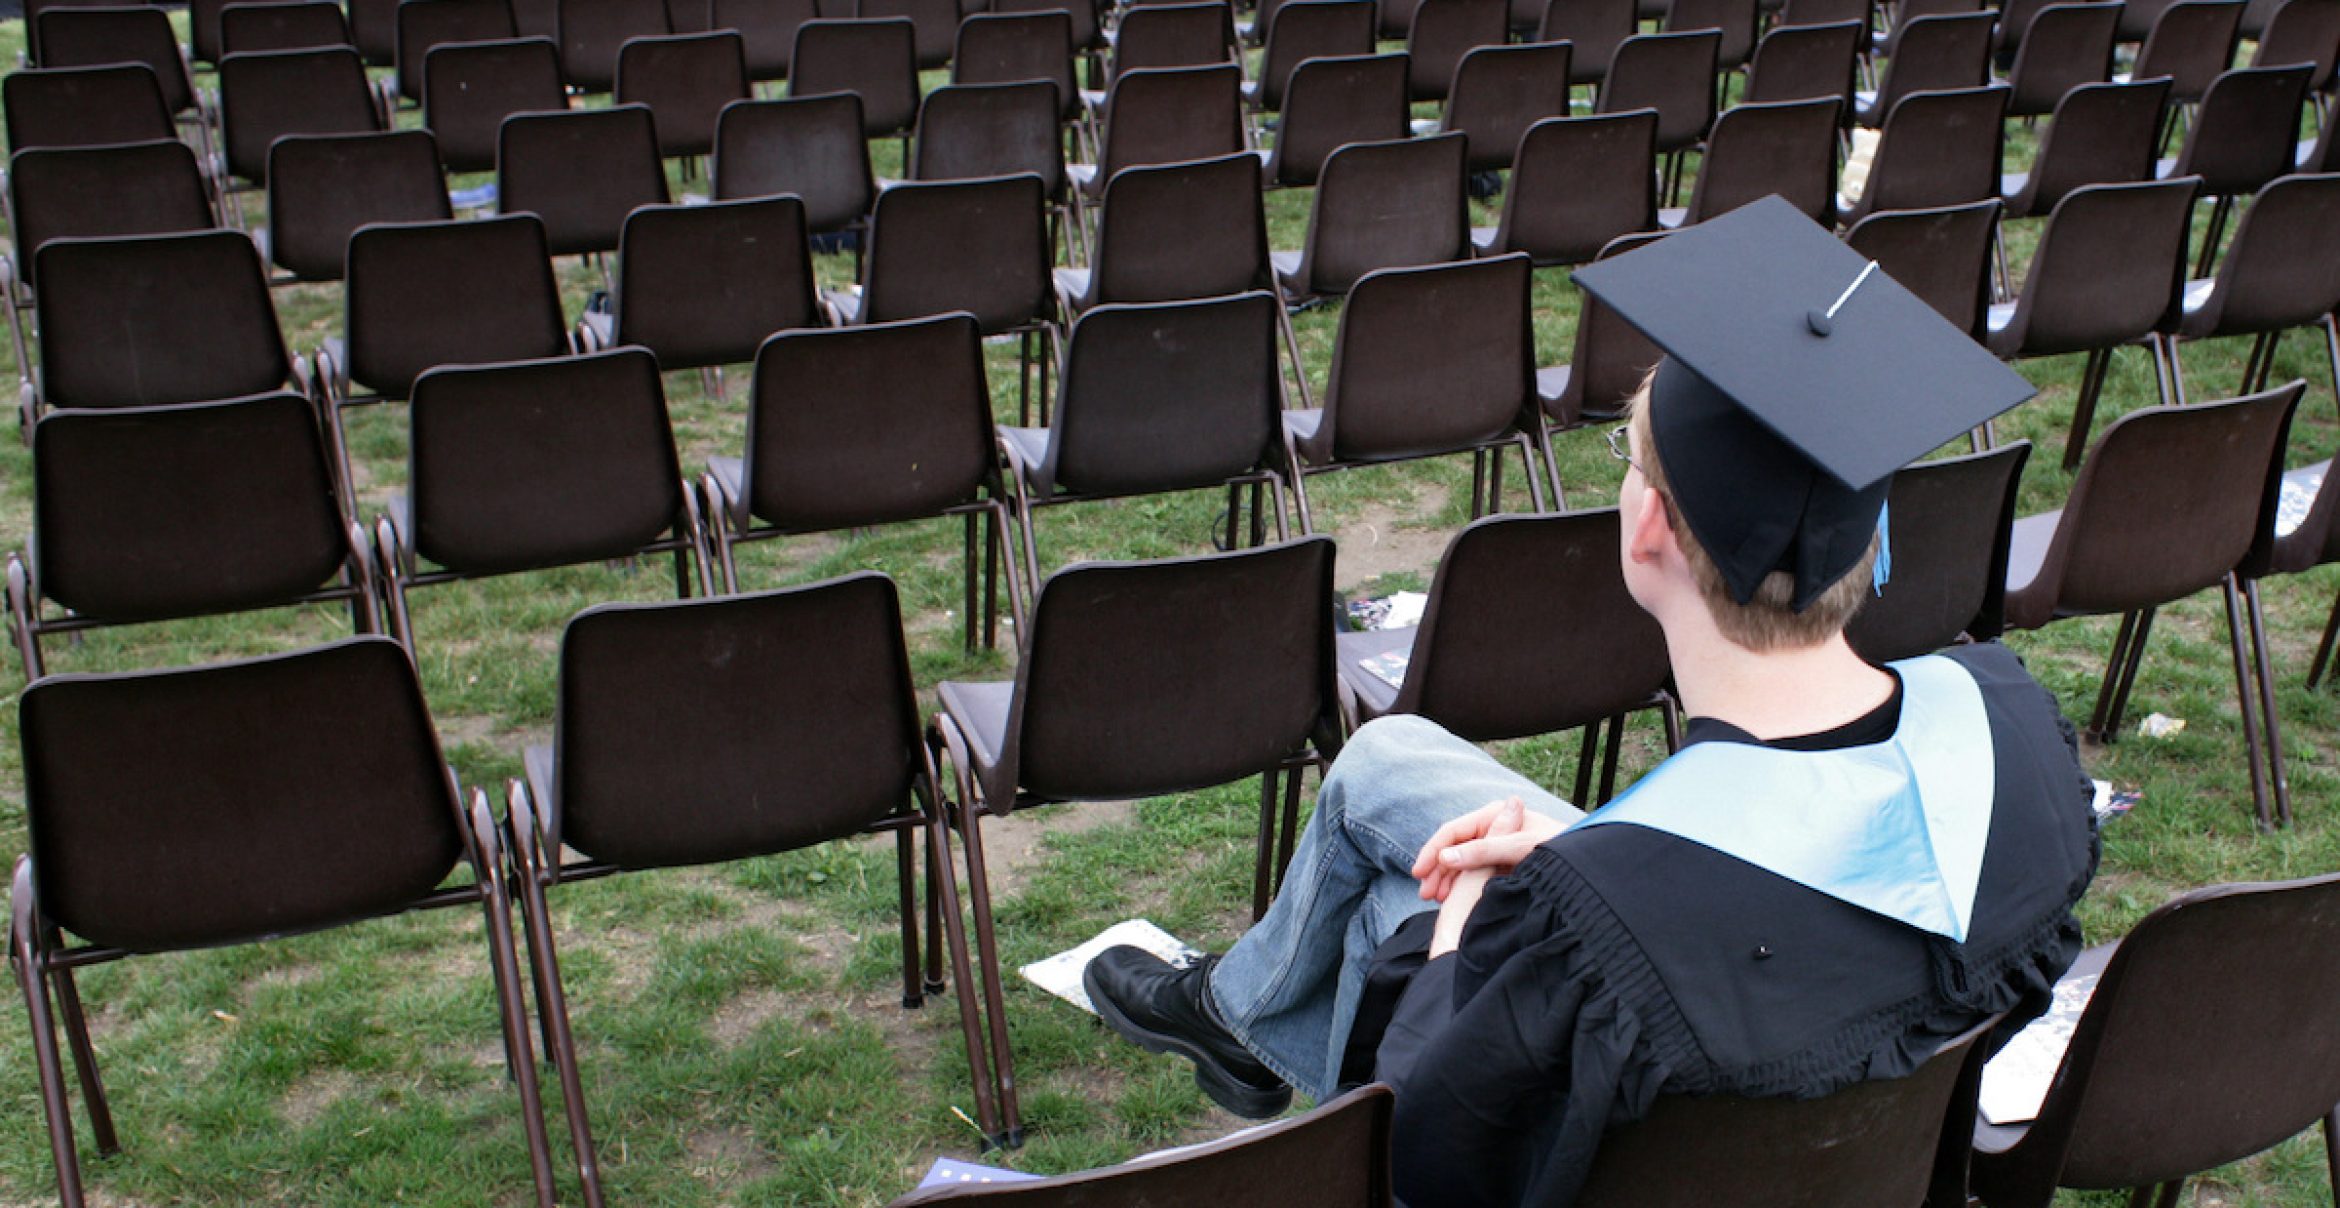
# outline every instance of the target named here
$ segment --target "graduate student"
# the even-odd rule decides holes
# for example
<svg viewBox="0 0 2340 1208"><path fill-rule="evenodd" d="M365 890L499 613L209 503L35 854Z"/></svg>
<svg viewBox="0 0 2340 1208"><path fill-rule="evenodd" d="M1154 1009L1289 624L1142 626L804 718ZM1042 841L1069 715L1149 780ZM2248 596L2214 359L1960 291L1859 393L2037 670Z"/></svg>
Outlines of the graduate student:
<svg viewBox="0 0 2340 1208"><path fill-rule="evenodd" d="M1841 633L1860 602L1885 587L1891 542L1886 490L1893 470L2029 396L2032 388L1911 294L1775 197L1578 272L1577 280L1666 351L1612 447L1623 460L1621 565L1629 590L1663 627L1688 724L1685 746L1609 805L1586 816L1428 722L1398 715L1362 726L1328 774L1273 909L1226 954L1177 970L1134 948L1109 949L1088 967L1084 982L1105 1021L1138 1045L1192 1059L1200 1087L1229 1111L1256 1118L1376 1077L1396 1087L1396 1191L1408 1205L1572 1203L1604 1130L1644 1116L1661 1093L1815 1097L1860 1080L1908 1075L1943 1042L1994 1012L2036 1016L2081 943L2071 912L2097 861L2089 784L2058 706L1998 644L1974 644L1881 668L1861 661Z"/></svg>

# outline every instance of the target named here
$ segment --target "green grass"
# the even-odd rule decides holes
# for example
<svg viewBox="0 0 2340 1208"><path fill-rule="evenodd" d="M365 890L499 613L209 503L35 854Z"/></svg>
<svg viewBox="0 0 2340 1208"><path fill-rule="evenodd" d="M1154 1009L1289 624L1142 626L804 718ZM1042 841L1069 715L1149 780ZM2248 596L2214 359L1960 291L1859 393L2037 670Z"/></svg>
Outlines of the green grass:
<svg viewBox="0 0 2340 1208"><path fill-rule="evenodd" d="M878 840L715 868L642 874L561 888L553 906L607 1186L615 1203L878 1204L907 1189L934 1155L978 1152L954 998L902 1012L890 848ZM495 1010L477 912L448 910L253 947L142 958L87 970L82 979L126 1151L113 1159L85 1152L88 1178L109 1203L523 1203L530 1197L516 1100L500 1069ZM2129 738L2087 754L2092 772L2144 793L2144 804L2106 830L2103 872L2081 910L2092 939L2114 939L2169 895L2205 883L2299 876L2340 867L2340 825L2332 817L2340 704L2300 683L2338 573L2323 570L2268 583L2267 602L2299 823L2280 835L2253 833L2219 602L2208 594L2165 611L2136 692L2134 715L2160 711L2190 723L2166 742ZM1198 945L1221 946L1241 930L1247 901L1256 790L1242 785L1126 807L1057 806L988 829L1001 870L1000 935L1008 967L1078 943L1112 921L1142 913ZM428 588L413 596L425 692L464 783L495 787L551 731L557 638L565 618L596 601L668 597L669 570L655 559ZM1006 989L1029 1144L996 1160L1048 1173L1089 1166L1225 1129L1177 1061L1144 1054L1012 976ZM933 521L857 535L768 541L741 550L743 587L772 587L875 566L903 584L918 682L1006 676L1009 657L958 649L956 525ZM1424 587L1445 537L1463 521L1468 469L1456 458L1315 479L1318 526L1342 539L1345 587ZM48 647L55 671L121 670L296 648L346 632L333 611L313 608L95 631ZM1219 496L1202 493L1051 510L1039 520L1045 563L1204 550ZM0 1010L0 1202L39 1201L53 1185L23 1013ZM2057 466L2081 360L2072 356L2022 366L2044 392L2000 425L2039 444L2021 489L2024 511L2057 506L2072 482ZM2203 1180L2222 1204L2303 1205L2330 1202L2313 1135ZM2076 718L2088 711L2113 623L2086 619L2009 639ZM709 399L692 373L666 380L686 472L743 444L743 371L733 371L730 401ZM404 410L378 406L354 413L351 436L369 516L404 478ZM2310 378L2289 460L2329 457L2340 438L2332 385L2308 338L2292 339L2275 376ZM24 850L23 778L15 731L19 670L10 658L0 678L0 856ZM1570 504L1609 503L1619 472L1595 432L1558 440ZM1541 272L1535 285L1537 351L1546 364L1570 356L1576 303L1564 272ZM289 339L304 352L340 326L336 293L305 286L276 294ZM20 546L32 511L29 456L0 439L0 548ZM1548 785L1573 779L1575 738L1567 735L1505 746L1502 758ZM2238 340L2188 350L2195 398L2229 393L2244 351ZM2096 427L2152 400L2143 356L2124 351ZM1296 316L1306 361L1321 387L1340 313L1336 305ZM1299 246L1308 195L1288 190L1268 197L1275 244ZM1013 350L991 349L995 404L1013 417ZM1660 754L1654 725L1636 723L1626 766L1638 772ZM594 269L563 266L571 314L598 280ZM2037 224L2017 224L2011 247L2020 265ZM21 27L0 25L0 57L12 56ZM824 279L847 280L850 260L829 257Z"/></svg>

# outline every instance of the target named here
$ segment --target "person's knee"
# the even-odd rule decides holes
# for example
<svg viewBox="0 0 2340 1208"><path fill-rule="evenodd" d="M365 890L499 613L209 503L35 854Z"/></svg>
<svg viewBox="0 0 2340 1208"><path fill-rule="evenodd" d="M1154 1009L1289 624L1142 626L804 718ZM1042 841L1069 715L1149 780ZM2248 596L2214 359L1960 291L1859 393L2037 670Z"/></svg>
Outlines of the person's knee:
<svg viewBox="0 0 2340 1208"><path fill-rule="evenodd" d="M1403 780L1428 750L1459 741L1437 724L1412 714L1391 714L1369 721L1354 732L1324 776L1319 795L1319 810L1328 806L1354 811L1393 796L1387 790Z"/></svg>

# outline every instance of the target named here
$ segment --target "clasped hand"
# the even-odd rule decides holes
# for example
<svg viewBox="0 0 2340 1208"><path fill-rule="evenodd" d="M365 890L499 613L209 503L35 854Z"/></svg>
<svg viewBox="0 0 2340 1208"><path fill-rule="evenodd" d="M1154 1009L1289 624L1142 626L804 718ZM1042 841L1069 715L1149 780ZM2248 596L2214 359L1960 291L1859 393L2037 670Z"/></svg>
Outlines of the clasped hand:
<svg viewBox="0 0 2340 1208"><path fill-rule="evenodd" d="M1442 903L1428 954L1435 958L1453 950L1459 942L1462 928L1487 881L1514 866L1538 845L1561 832L1563 824L1549 816L1526 810L1522 799L1513 797L1487 805L1444 824L1423 847L1411 872L1421 883L1421 897Z"/></svg>

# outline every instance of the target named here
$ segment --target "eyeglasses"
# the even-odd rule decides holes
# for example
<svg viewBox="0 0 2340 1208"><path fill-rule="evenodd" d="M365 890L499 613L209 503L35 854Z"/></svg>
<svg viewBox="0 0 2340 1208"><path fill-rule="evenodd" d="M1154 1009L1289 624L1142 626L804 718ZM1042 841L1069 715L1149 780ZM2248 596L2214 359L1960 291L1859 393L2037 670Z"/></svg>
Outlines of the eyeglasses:
<svg viewBox="0 0 2340 1208"><path fill-rule="evenodd" d="M1632 458L1628 436L1630 425L1621 424L1609 430L1606 434L1606 439L1609 450L1616 459L1637 471L1641 471L1646 481L1650 475Z"/></svg>

